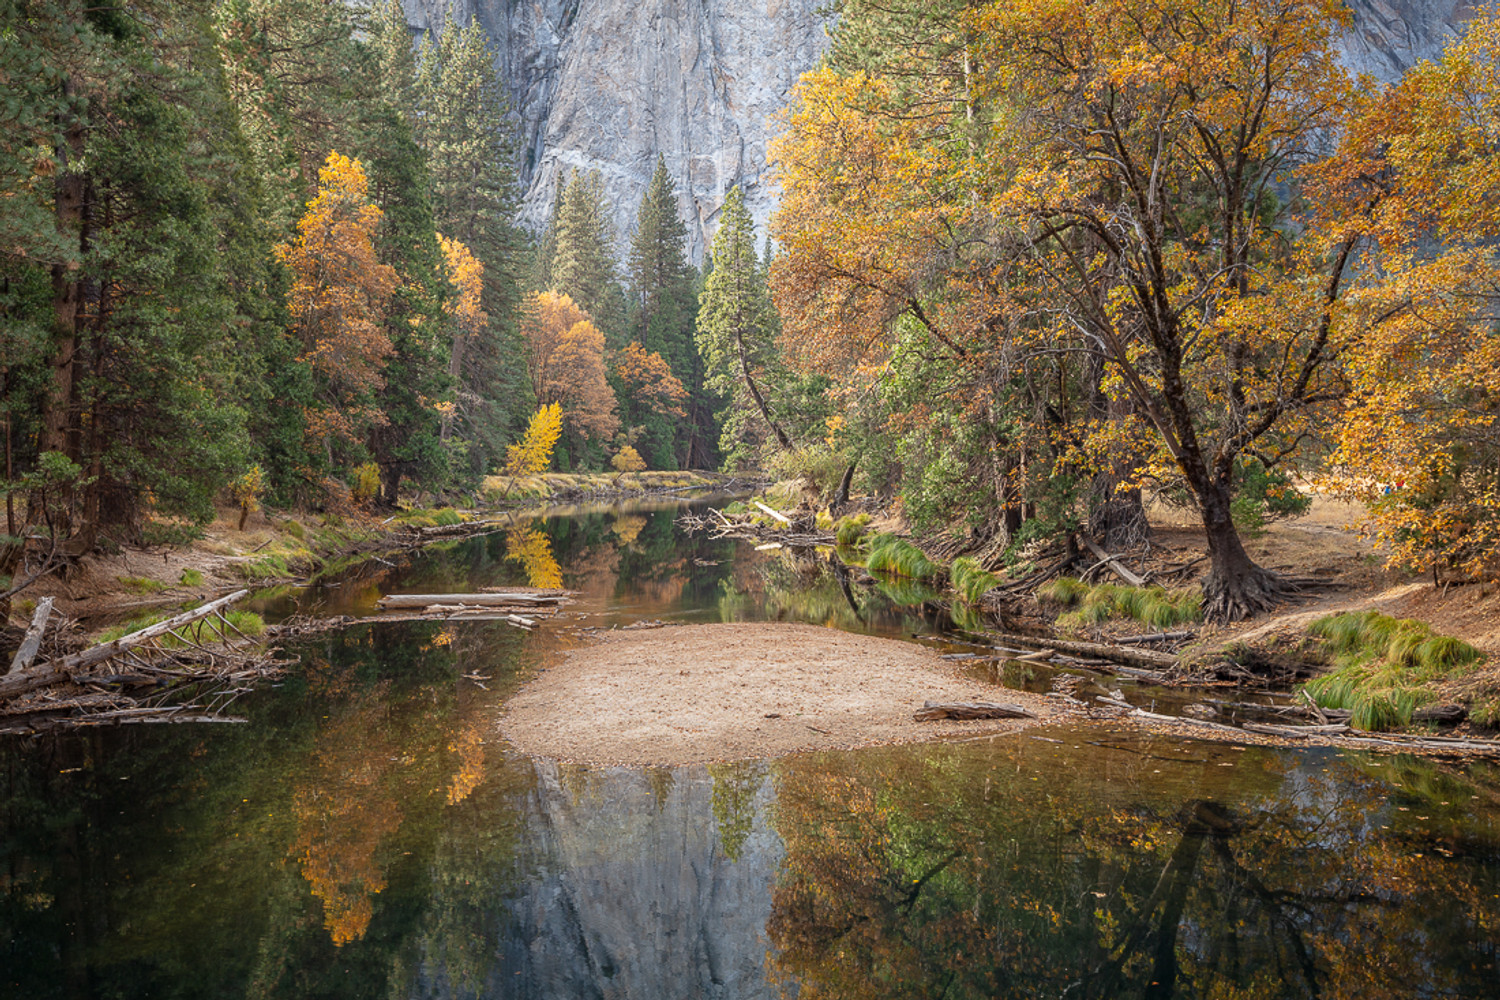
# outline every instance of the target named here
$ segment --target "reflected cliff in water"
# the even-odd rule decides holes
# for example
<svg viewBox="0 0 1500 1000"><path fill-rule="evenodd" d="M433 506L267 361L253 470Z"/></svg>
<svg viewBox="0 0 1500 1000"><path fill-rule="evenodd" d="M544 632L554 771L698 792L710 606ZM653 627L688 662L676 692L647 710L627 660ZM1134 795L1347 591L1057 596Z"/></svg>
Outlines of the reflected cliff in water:
<svg viewBox="0 0 1500 1000"><path fill-rule="evenodd" d="M1032 730L1020 737L794 757L775 762L674 769L584 769L516 757L493 737L507 695L578 635L551 626L530 634L496 622L363 624L301 642L302 665L279 686L245 697L246 725L100 728L0 746L0 995L44 998L407 997L418 998L1115 997L1487 997L1500 981L1500 775L1491 763L1443 764L1328 750L1243 749L1095 730ZM771 552L679 535L668 511L618 507L513 523L497 533L353 570L284 602L366 615L382 591L463 591L557 577L580 593L575 624L609 626L642 619L793 620L887 634L928 631L941 622L924 596L850 585L823 554Z"/></svg>

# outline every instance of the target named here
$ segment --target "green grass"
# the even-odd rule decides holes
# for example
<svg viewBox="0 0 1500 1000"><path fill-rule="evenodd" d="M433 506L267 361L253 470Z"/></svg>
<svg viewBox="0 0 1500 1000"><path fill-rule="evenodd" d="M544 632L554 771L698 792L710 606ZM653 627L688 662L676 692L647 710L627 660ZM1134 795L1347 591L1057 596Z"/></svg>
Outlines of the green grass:
<svg viewBox="0 0 1500 1000"><path fill-rule="evenodd" d="M1058 624L1066 628L1100 624L1114 617L1136 620L1146 627L1161 631L1201 620L1201 593L1193 587L1170 591L1160 587L1133 587L1110 584L1088 585L1074 578L1061 577L1039 588L1037 594L1041 600L1072 610L1059 616Z"/></svg>
<svg viewBox="0 0 1500 1000"><path fill-rule="evenodd" d="M409 512L404 512L397 517L400 524L413 527L438 527L449 526L463 523L463 519L457 510L450 507L445 507L431 510L417 510Z"/></svg>
<svg viewBox="0 0 1500 1000"><path fill-rule="evenodd" d="M204 577L202 572L196 569L189 568L185 568L182 572L179 582L182 586L195 587L201 586L204 582Z"/></svg>
<svg viewBox="0 0 1500 1000"><path fill-rule="evenodd" d="M159 593L168 589L169 585L163 582L144 577L122 576L117 578L117 582L127 591L134 594L152 594Z"/></svg>
<svg viewBox="0 0 1500 1000"><path fill-rule="evenodd" d="M870 515L863 513L842 518L835 524L837 546L845 547L855 546L861 541L871 520Z"/></svg>
<svg viewBox="0 0 1500 1000"><path fill-rule="evenodd" d="M865 564L870 572L887 574L914 580L933 580L941 578L945 571L943 567L929 559L922 551L910 542L894 535L882 534L871 538Z"/></svg>
<svg viewBox="0 0 1500 1000"><path fill-rule="evenodd" d="M1478 649L1455 638L1434 633L1426 623L1411 619L1397 619L1372 610L1331 616L1316 620L1308 630L1333 662L1334 670L1305 684L1305 690L1320 707L1351 711L1351 726L1372 732L1408 726L1415 710L1437 699L1436 684L1470 672L1485 658ZM1480 706L1474 718L1485 715L1489 706Z"/></svg>
<svg viewBox="0 0 1500 1000"><path fill-rule="evenodd" d="M97 638L96 643L106 643L141 630L172 617L168 614L155 614L138 618L105 631ZM224 614L233 626L249 638L257 638L265 633L266 627L262 618L257 613L240 610L230 610ZM208 642L217 642L216 630L205 624L201 628L202 639L194 638L202 644ZM165 648L181 648L184 643L169 635L161 638L160 643ZM239 637L230 632L230 637L236 641Z"/></svg>
<svg viewBox="0 0 1500 1000"><path fill-rule="evenodd" d="M986 570L972 557L961 557L954 560L949 571L953 588L965 603L971 605L979 605L985 593L999 584L999 578Z"/></svg>

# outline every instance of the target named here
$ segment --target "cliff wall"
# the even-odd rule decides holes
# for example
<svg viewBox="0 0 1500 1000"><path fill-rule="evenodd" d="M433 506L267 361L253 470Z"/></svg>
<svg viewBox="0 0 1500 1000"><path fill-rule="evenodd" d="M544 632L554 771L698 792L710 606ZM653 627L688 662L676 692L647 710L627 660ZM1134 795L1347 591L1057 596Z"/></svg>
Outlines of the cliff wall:
<svg viewBox="0 0 1500 1000"><path fill-rule="evenodd" d="M815 63L827 41L818 0L453 0L456 20L477 19L494 41L498 71L507 85L521 122L522 222L539 231L548 214L556 187L571 169L600 170L613 203L622 252L659 152L676 179L696 263L712 237L724 195L739 183L758 225L764 227L776 197L767 172L767 141L798 77ZM1476 6L1453 0L1350 0L1354 21L1339 47L1350 69L1392 81L1416 60L1436 55ZM403 0L413 30L440 29L448 0Z"/></svg>

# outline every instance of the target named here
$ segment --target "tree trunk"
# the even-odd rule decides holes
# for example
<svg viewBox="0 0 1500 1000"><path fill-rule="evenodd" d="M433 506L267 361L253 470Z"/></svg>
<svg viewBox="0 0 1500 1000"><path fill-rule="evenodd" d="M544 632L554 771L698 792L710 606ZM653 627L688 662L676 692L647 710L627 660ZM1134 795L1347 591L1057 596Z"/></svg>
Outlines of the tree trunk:
<svg viewBox="0 0 1500 1000"><path fill-rule="evenodd" d="M773 419L766 402L752 376L742 337L737 332L736 337L737 352L746 384L760 411L783 448L792 449L792 443L788 436Z"/></svg>
<svg viewBox="0 0 1500 1000"><path fill-rule="evenodd" d="M1203 613L1206 621L1237 621L1271 609L1279 599L1293 592L1278 576L1257 565L1245 550L1231 516L1228 487L1215 485L1198 496L1210 559L1210 572L1203 585Z"/></svg>
<svg viewBox="0 0 1500 1000"><path fill-rule="evenodd" d="M53 297L53 349L51 385L44 398L38 450L62 452L77 461L76 440L70 440L77 325L81 294L79 261L63 260L53 264L51 273ZM84 151L84 130L81 116L68 123L56 148L59 164L54 185L54 220L59 234L67 244L78 247L81 254L89 238L83 227L86 176L78 167ZM70 76L62 85L64 99L72 99L76 93L76 82Z"/></svg>

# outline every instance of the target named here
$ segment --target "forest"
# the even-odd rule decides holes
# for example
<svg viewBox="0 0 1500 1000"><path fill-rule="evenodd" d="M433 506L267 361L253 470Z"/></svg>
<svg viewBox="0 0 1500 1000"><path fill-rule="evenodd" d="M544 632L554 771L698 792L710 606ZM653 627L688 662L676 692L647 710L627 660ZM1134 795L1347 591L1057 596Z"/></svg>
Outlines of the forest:
<svg viewBox="0 0 1500 1000"><path fill-rule="evenodd" d="M1018 562L1029 544L1086 530L1112 547L1143 535L1146 498L1195 511L1208 543L1205 615L1234 620L1268 609L1289 586L1246 554L1242 533L1303 509L1313 491L1367 503L1370 531L1396 565L1449 579L1493 576L1500 515L1494 425L1500 370L1491 306L1497 287L1495 168L1500 20L1481 14L1443 56L1387 87L1345 71L1334 47L1350 16L1338 0L1101 0L1097 3L840 0L830 12L826 55L798 84L771 153L782 201L762 246L737 188L727 192L703 268L690 263L678 188L661 158L630 233L615 233L601 176L577 171L558 182L547 228L532 234L518 225L515 120L482 28L453 21L415 39L398 2L365 8L300 0L3 0L0 120L0 391L6 518L0 573L13 593L45 569L105 545L182 543L223 504L342 512L477 494L488 475L529 470L749 469L882 497L917 530L959 533L994 566Z"/></svg>
<svg viewBox="0 0 1500 1000"><path fill-rule="evenodd" d="M563 177L546 231L534 235L518 227L513 117L482 29L453 22L414 41L399 2L368 9L298 0L84 4L6 1L3 12L0 261L0 416L5 442L6 538L0 552L0 576L27 583L25 549L43 548L45 569L105 545L182 543L222 505L348 512L395 506L398 495L471 496L491 472L554 466L562 470L714 468L740 445L719 431L739 373L758 372L772 332L765 273L748 215L733 192L722 213L720 266L706 277L688 261L676 187L660 159L628 240L613 231L598 173Z"/></svg>

